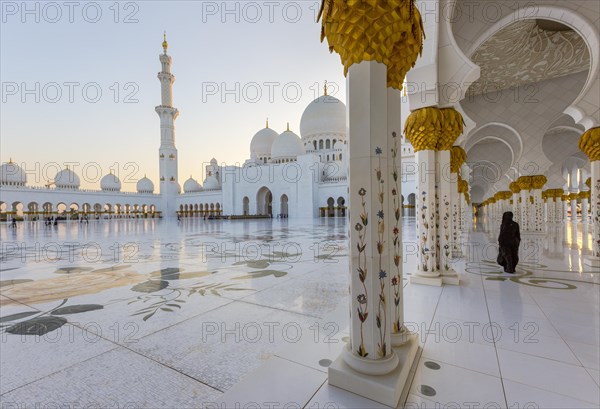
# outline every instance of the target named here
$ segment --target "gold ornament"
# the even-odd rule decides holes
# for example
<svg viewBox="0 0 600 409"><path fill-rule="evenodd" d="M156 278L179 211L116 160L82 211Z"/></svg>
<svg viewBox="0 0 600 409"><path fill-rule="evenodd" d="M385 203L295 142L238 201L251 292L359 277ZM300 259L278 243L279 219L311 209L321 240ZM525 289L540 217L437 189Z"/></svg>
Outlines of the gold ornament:
<svg viewBox="0 0 600 409"><path fill-rule="evenodd" d="M464 121L462 115L455 108L444 108L440 110L442 114L442 125L443 129L437 144L437 150L439 151L450 150L454 143L463 132L464 126Z"/></svg>
<svg viewBox="0 0 600 409"><path fill-rule="evenodd" d="M542 175L533 175L535 176L531 176L532 188L535 189L542 189L545 184L547 183L547 179L546 176Z"/></svg>
<svg viewBox="0 0 600 409"><path fill-rule="evenodd" d="M420 13L413 0L323 0L317 19L322 21L321 41L327 38L330 52L338 53L344 66L344 75L346 75L351 65L365 61L376 61L387 66L387 82L389 87L401 90L406 73L414 66L418 56L422 53L424 34L423 24Z"/></svg>
<svg viewBox="0 0 600 409"><path fill-rule="evenodd" d="M590 177L586 179L585 184L591 191L591 177Z"/></svg>
<svg viewBox="0 0 600 409"><path fill-rule="evenodd" d="M443 128L442 123L443 119L441 111L435 107L426 107L412 112L406 120L404 132L406 137L412 145L415 152L423 150L436 150L437 144Z"/></svg>
<svg viewBox="0 0 600 409"><path fill-rule="evenodd" d="M595 161L600 160L600 127L596 127L590 129L583 134L582 135L579 141L579 149L585 153L588 157L591 162Z"/></svg>
<svg viewBox="0 0 600 409"><path fill-rule="evenodd" d="M530 176L522 176L517 179L517 182L521 190L531 190L532 186L532 177Z"/></svg>
<svg viewBox="0 0 600 409"><path fill-rule="evenodd" d="M516 181L509 184L509 189L510 189L512 193L520 193L521 188L518 182L517 183Z"/></svg>
<svg viewBox="0 0 600 409"><path fill-rule="evenodd" d="M461 166L465 163L466 159L466 152L462 147L458 146L453 146L450 151L450 161L451 173L458 173Z"/></svg>

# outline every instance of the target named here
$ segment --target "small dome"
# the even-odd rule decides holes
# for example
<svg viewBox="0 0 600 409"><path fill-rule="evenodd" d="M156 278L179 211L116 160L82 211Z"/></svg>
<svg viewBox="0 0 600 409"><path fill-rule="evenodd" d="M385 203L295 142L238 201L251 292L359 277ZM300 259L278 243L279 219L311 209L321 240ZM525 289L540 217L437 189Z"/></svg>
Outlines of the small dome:
<svg viewBox="0 0 600 409"><path fill-rule="evenodd" d="M26 175L22 168L15 163L14 164L11 159L8 163L5 163L0 166L0 184L15 185L20 186L24 186L27 180Z"/></svg>
<svg viewBox="0 0 600 409"><path fill-rule="evenodd" d="M210 162L211 165L218 165L218 161L213 157Z"/></svg>
<svg viewBox="0 0 600 409"><path fill-rule="evenodd" d="M184 183L183 188L185 193L190 193L199 192L202 190L202 186L194 179L193 179L191 175L190 178Z"/></svg>
<svg viewBox="0 0 600 409"><path fill-rule="evenodd" d="M294 133L288 130L284 132L275 139L272 146L271 152L271 156L273 160L277 159L286 158L295 158L299 155L302 155L306 153L300 137Z"/></svg>
<svg viewBox="0 0 600 409"><path fill-rule="evenodd" d="M117 176L111 173L106 175L102 178L100 182L100 186L103 191L120 191L122 186L121 182Z"/></svg>
<svg viewBox="0 0 600 409"><path fill-rule="evenodd" d="M62 170L57 173L54 179L54 183L56 188L63 189L79 189L80 185L80 179L78 175L73 171L68 168Z"/></svg>
<svg viewBox="0 0 600 409"><path fill-rule="evenodd" d="M341 135L346 136L346 105L338 99L332 96L323 95L309 104L303 113L300 124L300 131L303 140L315 135L326 134Z"/></svg>
<svg viewBox="0 0 600 409"><path fill-rule="evenodd" d="M267 156L271 154L272 145L276 138L279 136L277 132L267 127L257 132L253 137L250 146L251 155L255 155L256 157Z"/></svg>
<svg viewBox="0 0 600 409"><path fill-rule="evenodd" d="M219 182L218 181L216 177L212 175L210 175L204 180L203 187L204 185L204 190L216 190L220 188Z"/></svg>
<svg viewBox="0 0 600 409"><path fill-rule="evenodd" d="M142 179L138 180L136 187L138 193L153 193L154 191L154 185L152 181L145 176Z"/></svg>

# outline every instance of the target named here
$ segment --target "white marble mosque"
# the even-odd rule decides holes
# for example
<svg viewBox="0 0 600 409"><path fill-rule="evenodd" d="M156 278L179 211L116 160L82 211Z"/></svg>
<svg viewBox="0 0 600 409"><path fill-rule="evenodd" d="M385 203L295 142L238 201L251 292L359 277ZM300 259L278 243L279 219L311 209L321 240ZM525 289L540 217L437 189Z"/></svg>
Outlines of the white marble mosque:
<svg viewBox="0 0 600 409"><path fill-rule="evenodd" d="M115 175L105 175L98 191L81 190L78 175L65 168L44 188L30 186L17 160L2 164L0 192L2 204L0 268L0 403L3 408L55 407L196 408L596 408L600 407L600 36L600 3L583 0L498 1L475 4L466 0L323 0L315 33L340 59L347 83L347 104L324 93L304 110L298 135L288 128L281 134L267 125L251 138L250 157L241 168L211 160L201 183L191 177L180 186L174 124L179 112L173 105L173 75L166 37L160 57L162 101L156 110L160 118L159 181L140 179L136 192L123 192ZM522 231L516 273L504 273L497 263L499 223L505 211L512 211ZM56 216L61 222L49 227L40 219Z"/></svg>

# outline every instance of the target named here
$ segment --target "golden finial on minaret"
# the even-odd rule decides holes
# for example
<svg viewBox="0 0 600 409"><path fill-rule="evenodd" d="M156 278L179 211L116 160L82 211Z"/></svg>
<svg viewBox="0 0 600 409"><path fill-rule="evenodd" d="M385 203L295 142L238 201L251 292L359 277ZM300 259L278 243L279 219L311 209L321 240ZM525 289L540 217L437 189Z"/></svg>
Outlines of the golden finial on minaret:
<svg viewBox="0 0 600 409"><path fill-rule="evenodd" d="M9 158L9 162L7 163L12 164L13 163L12 158L13 157Z"/></svg>
<svg viewBox="0 0 600 409"><path fill-rule="evenodd" d="M325 80L324 85L324 96L327 96L328 95L327 86L327 80Z"/></svg>
<svg viewBox="0 0 600 409"><path fill-rule="evenodd" d="M266 128L269 128L269 120L267 117L266 122Z"/></svg>
<svg viewBox="0 0 600 409"><path fill-rule="evenodd" d="M287 122L287 131L289 132L290 131L289 122Z"/></svg>
<svg viewBox="0 0 600 409"><path fill-rule="evenodd" d="M168 47L168 43L166 37L166 31L165 31L163 36L164 40L162 44L162 46L164 50L165 54L166 54Z"/></svg>

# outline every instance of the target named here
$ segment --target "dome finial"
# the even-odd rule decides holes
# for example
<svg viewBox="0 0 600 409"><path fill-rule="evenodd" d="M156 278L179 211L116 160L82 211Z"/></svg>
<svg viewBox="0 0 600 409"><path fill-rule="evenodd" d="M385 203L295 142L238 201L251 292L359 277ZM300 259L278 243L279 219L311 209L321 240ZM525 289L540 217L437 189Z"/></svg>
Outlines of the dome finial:
<svg viewBox="0 0 600 409"><path fill-rule="evenodd" d="M168 43L166 37L166 31L164 31L164 35L163 36L164 40L162 44L163 50L164 48L164 52L166 55L168 47Z"/></svg>
<svg viewBox="0 0 600 409"><path fill-rule="evenodd" d="M324 96L328 96L327 85L327 80L325 80L324 85Z"/></svg>
<svg viewBox="0 0 600 409"><path fill-rule="evenodd" d="M269 128L269 120L267 116L266 123L266 128Z"/></svg>
<svg viewBox="0 0 600 409"><path fill-rule="evenodd" d="M289 132L290 131L289 122L287 122L287 131Z"/></svg>
<svg viewBox="0 0 600 409"><path fill-rule="evenodd" d="M7 163L12 164L13 163L12 158L13 157L9 158L9 162Z"/></svg>

